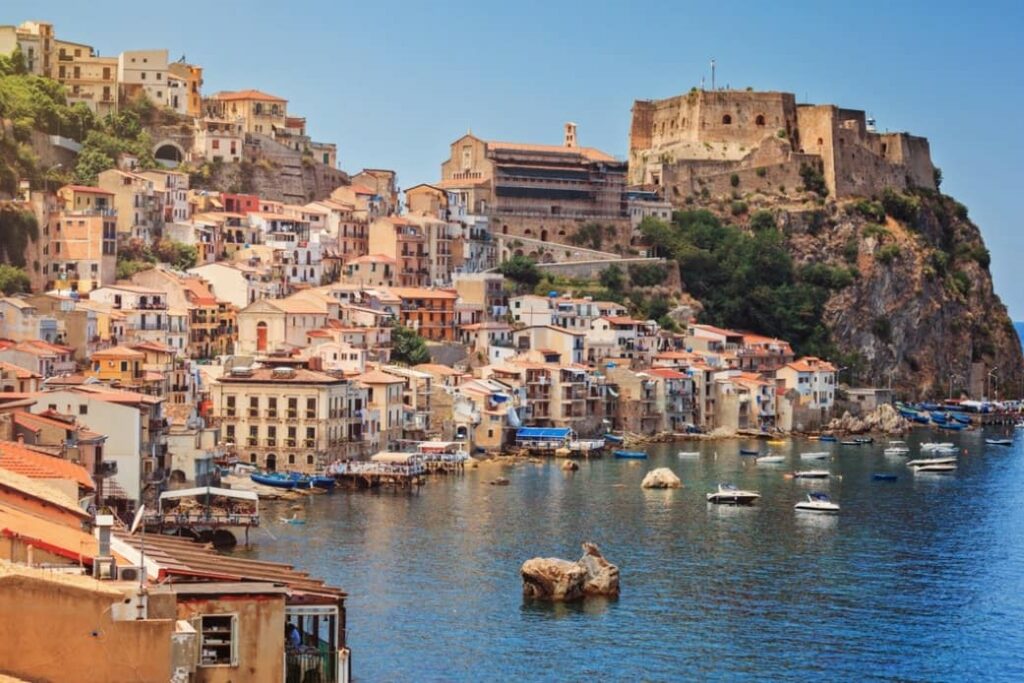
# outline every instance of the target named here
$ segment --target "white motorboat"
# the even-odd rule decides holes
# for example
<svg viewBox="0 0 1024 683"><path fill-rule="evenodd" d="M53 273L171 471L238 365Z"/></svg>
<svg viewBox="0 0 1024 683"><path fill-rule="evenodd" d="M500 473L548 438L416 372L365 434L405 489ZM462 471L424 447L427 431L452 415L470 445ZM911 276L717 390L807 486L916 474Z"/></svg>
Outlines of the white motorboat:
<svg viewBox="0 0 1024 683"><path fill-rule="evenodd" d="M724 483L718 485L717 491L707 494L707 498L708 502L722 504L732 504L736 505L745 504L750 504L757 500L761 496L758 492L742 490L738 489L734 484Z"/></svg>
<svg viewBox="0 0 1024 683"><path fill-rule="evenodd" d="M694 458L700 456L700 451L680 451L677 453L677 457L682 458Z"/></svg>
<svg viewBox="0 0 1024 683"><path fill-rule="evenodd" d="M1015 423L1015 429L1024 429L1024 420L1022 420Z"/></svg>
<svg viewBox="0 0 1024 683"><path fill-rule="evenodd" d="M991 445L1010 446L1013 444L1013 440L1008 438L986 438L985 441L986 444Z"/></svg>
<svg viewBox="0 0 1024 683"><path fill-rule="evenodd" d="M935 463L919 466L914 468L914 473L951 473L957 471L957 465L954 463Z"/></svg>
<svg viewBox="0 0 1024 683"><path fill-rule="evenodd" d="M820 492L812 492L807 494L807 499L799 502L794 505L795 510L823 514L837 514L840 510L840 506L832 501L827 494Z"/></svg>
<svg viewBox="0 0 1024 683"><path fill-rule="evenodd" d="M906 464L908 467L915 468L934 465L942 465L955 464L958 459L954 456L950 457L928 458L910 460Z"/></svg>
<svg viewBox="0 0 1024 683"><path fill-rule="evenodd" d="M755 459L757 464L774 464L781 463L785 462L785 456L781 455L777 455L773 454L759 457Z"/></svg>
<svg viewBox="0 0 1024 683"><path fill-rule="evenodd" d="M887 456L896 456L907 455L910 453L910 449L904 441L889 441L887 446L882 453Z"/></svg>
<svg viewBox="0 0 1024 683"><path fill-rule="evenodd" d="M922 451L932 451L951 450L955 449L955 445L951 442L925 442L920 445Z"/></svg>
<svg viewBox="0 0 1024 683"><path fill-rule="evenodd" d="M792 476L795 478L814 479L819 479L828 478L831 473L827 470L805 470L794 472Z"/></svg>
<svg viewBox="0 0 1024 683"><path fill-rule="evenodd" d="M815 451L813 452L805 452L800 454L800 458L804 460L816 460L827 459L831 454L827 451Z"/></svg>

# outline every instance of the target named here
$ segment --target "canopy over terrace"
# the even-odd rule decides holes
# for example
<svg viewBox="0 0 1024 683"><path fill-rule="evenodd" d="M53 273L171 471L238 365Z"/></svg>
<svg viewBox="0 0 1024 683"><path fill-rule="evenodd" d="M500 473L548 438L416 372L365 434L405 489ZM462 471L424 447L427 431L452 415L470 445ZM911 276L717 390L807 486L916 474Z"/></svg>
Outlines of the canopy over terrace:
<svg viewBox="0 0 1024 683"><path fill-rule="evenodd" d="M555 449L567 446L569 442L575 439L575 431L568 427L560 428L526 427L517 429L516 436L517 445L524 448L541 449Z"/></svg>

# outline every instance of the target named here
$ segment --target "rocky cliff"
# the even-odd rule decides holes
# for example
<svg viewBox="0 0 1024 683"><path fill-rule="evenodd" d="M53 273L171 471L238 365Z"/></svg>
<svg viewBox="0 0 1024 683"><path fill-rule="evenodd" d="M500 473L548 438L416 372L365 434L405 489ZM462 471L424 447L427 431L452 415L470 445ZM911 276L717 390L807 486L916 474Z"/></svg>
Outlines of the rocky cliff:
<svg viewBox="0 0 1024 683"><path fill-rule="evenodd" d="M1004 395L1020 388L1024 371L1020 341L1004 305L993 289L988 256L979 228L969 219L967 208L952 198L930 190L886 191L874 199L835 201L804 191L786 194L784 189L776 195L733 196L730 200L705 198L697 203L746 227L771 213L798 267L820 263L853 275L848 284L833 289L823 308L822 318L831 335L838 361L850 369L840 380L885 387L890 382L904 394L917 397L945 395L951 388L981 395L989 369L1000 368L992 379Z"/></svg>

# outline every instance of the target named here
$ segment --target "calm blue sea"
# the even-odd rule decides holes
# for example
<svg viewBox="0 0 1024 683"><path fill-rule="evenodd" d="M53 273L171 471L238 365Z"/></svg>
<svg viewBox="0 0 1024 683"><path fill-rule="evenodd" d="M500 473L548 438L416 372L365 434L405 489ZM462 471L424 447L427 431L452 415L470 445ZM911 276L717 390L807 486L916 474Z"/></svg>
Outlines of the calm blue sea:
<svg viewBox="0 0 1024 683"><path fill-rule="evenodd" d="M596 460L582 463L580 472L564 474L555 463L481 467L458 477L433 479L417 495L341 491L307 501L308 525L279 524L285 505L266 504L256 549L238 554L292 563L349 591L348 620L354 675L358 681L486 681L677 680L1008 681L1024 678L1024 433L1009 447L984 446L982 432L953 435L925 431L908 440L950 440L966 451L954 476L911 474L900 459L882 455L882 444L858 448L799 441L774 450L792 455L786 465L759 466L737 453L741 442L705 443L700 459L680 459L675 452L696 448L690 444L652 446L649 461ZM621 570L623 594L617 601L592 600L576 605L524 604L518 570L523 561L535 555L578 558L582 541L593 540ZM704 495L720 480L761 491L762 501L750 508L708 506ZM818 488L827 491L843 508L837 518L795 514L793 504ZM639 486L645 471L667 465L683 479L684 489L645 492ZM837 477L815 484L784 479L783 472L827 466ZM828 462L800 462L797 452L826 448L835 453ZM873 482L872 472L897 472L897 482ZM510 478L510 487L487 486L496 475Z"/></svg>

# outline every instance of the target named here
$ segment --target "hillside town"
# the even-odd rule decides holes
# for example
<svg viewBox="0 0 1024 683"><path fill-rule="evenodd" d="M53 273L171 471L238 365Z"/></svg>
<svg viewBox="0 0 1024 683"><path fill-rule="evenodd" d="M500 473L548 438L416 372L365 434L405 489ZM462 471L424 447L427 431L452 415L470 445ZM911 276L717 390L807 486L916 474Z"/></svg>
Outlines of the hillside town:
<svg viewBox="0 0 1024 683"><path fill-rule="evenodd" d="M314 138L285 97L242 82L232 91L204 92L204 69L159 48L102 56L90 45L63 39L49 22L0 27L0 55L18 54L27 72L59 82L69 105L81 104L98 117L115 116L145 99L178 123L153 130L153 165L123 151L89 183L62 177L81 150L79 142L57 134L37 140L62 183L20 181L4 207L33 216L40 237L25 244L26 289L0 297L0 560L0 588L4 614L74 604L61 629L89 630L97 605L124 594L128 600L103 617L109 636L129 644L119 662L90 662L113 680L164 680L169 666L287 667L290 680L348 680L344 592L290 566L224 556L180 538L133 534L132 518L166 504L168 492L219 488L230 473L331 478L372 462L404 463L403 454L442 451L485 460L523 453L584 456L614 443L817 433L826 428L841 398L870 410L893 400L889 388L839 389L841 362L795 352L799 344L752 329L729 329L702 322L700 306L681 291L678 265L653 248L640 225L671 220L691 196L760 184L759 191L819 179L823 189L838 197L869 194L867 166L879 184L935 187L927 140L903 134L877 134L862 112L825 105L799 105L786 93L702 92L634 106L629 162L579 142L584 132L571 122L560 127L561 144L488 140L466 133L454 141L435 178L402 188L394 169L341 170L343 150ZM219 183L205 172L252 167L276 183ZM223 526L246 529L258 517L240 490ZM656 314L621 293L626 285L644 297L668 296L672 304ZM46 620L17 643L52 641L54 623ZM38 567L83 565L100 583ZM291 649L280 634L293 628L301 644ZM141 575L152 580L147 592L133 590ZM711 127L696 127L700 116L715 118ZM321 678L300 677L315 667ZM317 643L334 655L314 654Z"/></svg>

